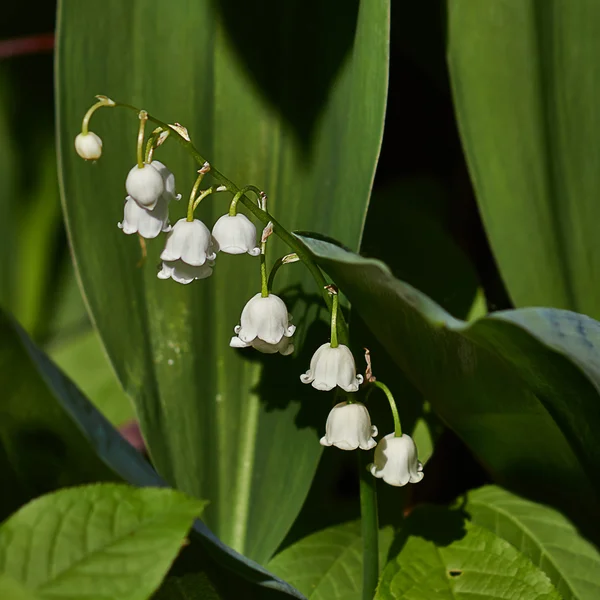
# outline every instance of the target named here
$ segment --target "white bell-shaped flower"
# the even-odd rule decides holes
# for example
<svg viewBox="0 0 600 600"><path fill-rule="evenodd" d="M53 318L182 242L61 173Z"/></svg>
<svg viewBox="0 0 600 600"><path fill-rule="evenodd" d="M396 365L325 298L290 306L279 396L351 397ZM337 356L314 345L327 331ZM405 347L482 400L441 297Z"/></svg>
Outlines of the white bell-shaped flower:
<svg viewBox="0 0 600 600"><path fill-rule="evenodd" d="M308 371L300 377L301 381L306 384L311 383L314 388L327 392L337 386L348 392L356 392L363 381L362 375L357 375L354 358L349 348L342 344L333 349L330 343L325 343L319 347L312 357Z"/></svg>
<svg viewBox="0 0 600 600"><path fill-rule="evenodd" d="M269 354L274 354L278 352L283 355L291 355L295 349L290 337L282 337L279 343L275 344L270 344L256 337L252 342L248 343L244 342L236 336L231 338L230 346L236 348L241 348L252 347L262 353Z"/></svg>
<svg viewBox="0 0 600 600"><path fill-rule="evenodd" d="M168 203L164 194L159 199L153 210L146 209L139 205L131 196L127 196L124 209L124 217L122 222L118 223L118 227L126 234L138 233L143 237L149 239L156 238L161 232L168 232L172 229L169 224Z"/></svg>
<svg viewBox="0 0 600 600"><path fill-rule="evenodd" d="M81 133L76 136L74 144L76 151L80 157L86 160L96 160L100 158L102 153L102 140L98 135L90 131L87 134Z"/></svg>
<svg viewBox="0 0 600 600"><path fill-rule="evenodd" d="M252 256L256 256L260 254L260 249L256 244L256 238L257 234L255 225L243 214L237 214L234 216L227 214L218 219L213 228L212 233L217 245L217 250L233 255L247 253Z"/></svg>
<svg viewBox="0 0 600 600"><path fill-rule="evenodd" d="M237 337L232 338L230 345L234 347L244 347L251 345L264 352L267 347L254 341L259 340L271 346L280 344L284 337L288 338L292 336L296 328L288 322L292 319L288 313L286 305L278 296L271 294L264 298L259 292L246 303L242 312L239 325L234 328ZM246 345L242 346L236 340Z"/></svg>
<svg viewBox="0 0 600 600"><path fill-rule="evenodd" d="M335 446L343 450L354 450L358 448L368 450L376 446L376 442L373 438L378 432L376 427L371 424L369 413L365 405L359 402L349 403L345 401L338 404L330 411L326 424L326 435L319 440L322 446Z"/></svg>
<svg viewBox="0 0 600 600"><path fill-rule="evenodd" d="M416 483L422 480L424 476L422 464L418 461L416 445L410 436L404 434L400 437L395 437L394 433L390 433L380 440L374 454L374 462L368 467L373 476L382 479L391 486L403 486L409 483Z"/></svg>
<svg viewBox="0 0 600 600"><path fill-rule="evenodd" d="M207 260L203 265L197 266L190 265L181 260L163 261L161 270L157 274L158 278L163 279L167 279L171 278L178 283L184 284L188 284L196 279L203 279L208 277L212 274L214 262Z"/></svg>
<svg viewBox="0 0 600 600"><path fill-rule="evenodd" d="M164 187L164 191L162 195L163 198L168 201L181 199L181 194L176 194L175 177L174 175L162 162L154 160L149 164L157 170L163 179Z"/></svg>
<svg viewBox="0 0 600 600"><path fill-rule="evenodd" d="M163 177L159 171L150 164L145 163L140 169L136 164L130 171L126 180L126 186L127 194L133 198L139 205L150 210L154 209L159 199L165 191L165 186Z"/></svg>
<svg viewBox="0 0 600 600"><path fill-rule="evenodd" d="M165 247L160 256L161 260L168 262L180 260L189 265L198 267L203 265L207 261L211 261L215 259L216 255L214 251L211 233L203 222L197 219L189 221L182 217L173 227L167 237Z"/></svg>

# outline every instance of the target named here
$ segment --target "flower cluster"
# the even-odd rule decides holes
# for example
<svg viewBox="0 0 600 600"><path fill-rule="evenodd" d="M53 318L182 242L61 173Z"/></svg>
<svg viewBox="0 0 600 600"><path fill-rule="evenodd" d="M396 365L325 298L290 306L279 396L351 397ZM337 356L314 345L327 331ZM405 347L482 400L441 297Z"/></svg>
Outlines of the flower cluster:
<svg viewBox="0 0 600 600"><path fill-rule="evenodd" d="M229 344L234 348L252 348L266 354L291 355L294 351L292 337L296 329L284 301L270 291L272 281L279 266L299 259L299 253L286 256L274 266L268 279L265 258L267 240L274 230L266 206L267 198L263 192L252 186L236 191L227 213L218 219L211 230L200 220L193 213L202 199L215 192L230 191L227 186L211 187L201 192L200 185L211 166L206 162L199 171L189 199L187 215L171 226L169 219L169 204L182 198L177 194L174 175L163 163L153 159L154 150L164 142L171 131L161 126L154 131L144 152L144 128L149 115L144 111L139 111L140 124L137 148L137 163L130 169L125 182L126 194L123 220L117 225L126 235L136 234L146 239L156 238L163 232L167 234L165 245L160 255L162 265L157 275L159 279L172 279L182 285L211 276L218 252L237 255L246 253L253 257L260 256L261 291L247 301ZM418 460L415 443L408 435L402 434L395 402L386 386L374 380L367 369L368 393L376 386L385 391L394 415L395 431L385 436L377 443L378 430L371 422L369 413L364 403L354 400L348 395L357 393L365 378L357 372L354 357L348 346L338 341L338 289L327 284L327 300L331 305L331 337L314 352L308 370L300 376L301 382L321 391L335 390L347 398L334 406L327 419L326 432L319 442L324 446L335 446L343 450L374 450L374 463L369 466L370 473L391 485L399 486L420 481L423 477L423 467ZM94 111L103 106L117 106L112 100L100 95L98 101L85 115L81 133L75 138L75 149L84 160L97 160L102 154L102 141L98 135L88 130L89 121ZM237 213L237 203L247 190L257 195L261 215L267 223L258 246L256 226L244 215ZM189 136L183 126L177 124L168 126L189 143Z"/></svg>
<svg viewBox="0 0 600 600"><path fill-rule="evenodd" d="M256 228L252 222L242 214L224 215L217 221L211 232L203 222L189 214L187 218L179 219L172 227L169 222L168 206L171 200L179 200L182 196L175 193L175 178L168 168L159 161L154 160L149 163L144 163L142 167L134 166L129 173L126 182L127 194L124 219L118 224L125 234L137 233L144 238L155 238L162 232L168 233L164 249L161 254L162 267L158 274L159 279L171 279L182 284L188 284L194 280L207 278L212 274L217 252L232 254L247 253L255 257L261 252L256 243ZM195 203L196 198L190 200Z"/></svg>

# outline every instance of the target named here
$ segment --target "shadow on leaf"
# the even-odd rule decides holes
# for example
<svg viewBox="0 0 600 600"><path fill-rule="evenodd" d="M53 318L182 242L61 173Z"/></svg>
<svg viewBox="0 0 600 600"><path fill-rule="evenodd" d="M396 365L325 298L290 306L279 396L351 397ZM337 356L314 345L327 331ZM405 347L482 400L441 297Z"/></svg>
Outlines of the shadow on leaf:
<svg viewBox="0 0 600 600"><path fill-rule="evenodd" d="M263 95L290 126L308 159L318 120L343 65L352 48L357 26L359 0L346 0L343 4L316 0L290 0L283 2L276 0L260 0L249 3L241 3L234 0L222 0L215 5L234 48L249 74Z"/></svg>

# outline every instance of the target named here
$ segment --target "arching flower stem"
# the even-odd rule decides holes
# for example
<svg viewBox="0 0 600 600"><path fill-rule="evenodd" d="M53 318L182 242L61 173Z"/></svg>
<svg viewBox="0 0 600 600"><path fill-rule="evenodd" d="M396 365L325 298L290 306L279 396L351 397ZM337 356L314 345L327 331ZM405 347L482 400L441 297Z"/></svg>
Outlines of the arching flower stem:
<svg viewBox="0 0 600 600"><path fill-rule="evenodd" d="M105 96L97 96L98 102L91 106L85 114L82 121L82 125L81 134L87 135L89 131L89 122L92 116L97 109L103 107L113 107L117 104L110 99Z"/></svg>
<svg viewBox="0 0 600 600"><path fill-rule="evenodd" d="M268 281L268 289L272 290L275 277L278 271L283 265L292 263L297 262L300 260L296 253L290 253L292 254L287 254L276 261L270 271Z"/></svg>
<svg viewBox="0 0 600 600"><path fill-rule="evenodd" d="M373 391L377 388L381 389L385 394L388 400L394 421L394 437L402 437L402 430L399 415L395 401L391 392L385 383L375 380L370 383L365 399L365 403L367 401Z"/></svg>
<svg viewBox="0 0 600 600"><path fill-rule="evenodd" d="M248 192L252 192L256 195L257 199L257 204L262 210L266 210L262 205L262 196L263 192L257 187L252 185L248 185L243 188L237 192L231 202L229 210L229 216L236 216L237 212L237 205L241 197L245 195Z"/></svg>

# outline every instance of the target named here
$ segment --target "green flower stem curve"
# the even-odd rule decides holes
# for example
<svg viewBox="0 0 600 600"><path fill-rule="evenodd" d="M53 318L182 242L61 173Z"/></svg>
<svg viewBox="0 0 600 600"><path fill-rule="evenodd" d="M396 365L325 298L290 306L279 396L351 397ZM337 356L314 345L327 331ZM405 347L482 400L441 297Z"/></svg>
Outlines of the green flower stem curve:
<svg viewBox="0 0 600 600"><path fill-rule="evenodd" d="M381 389L385 394L388 400L394 421L394 433L395 437L402 437L402 430L399 415L395 401L391 392L385 384L376 380L371 382L366 395L365 402L368 400L372 392L377 388Z"/></svg>

